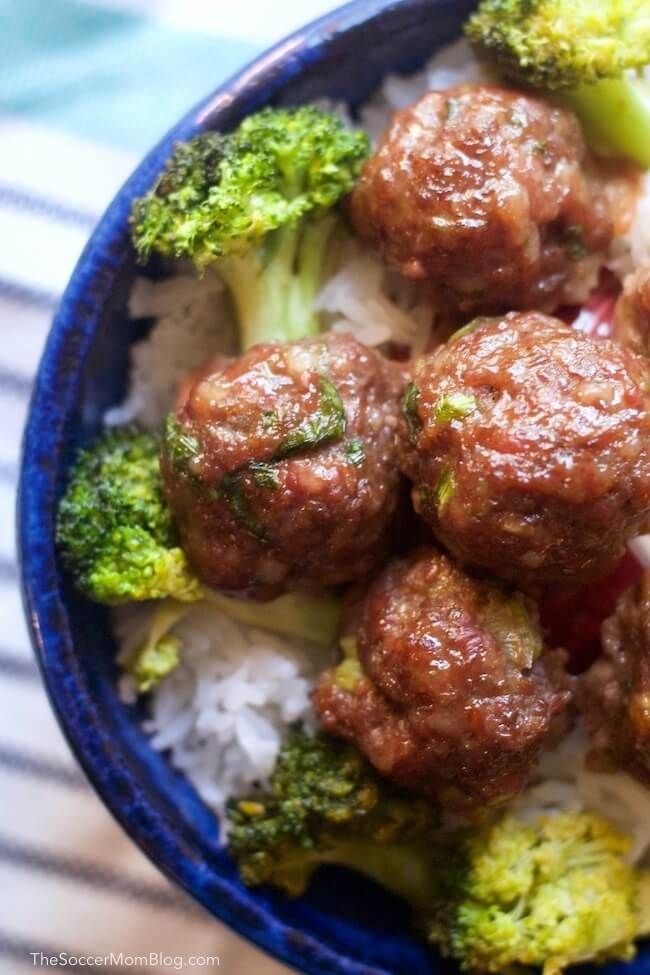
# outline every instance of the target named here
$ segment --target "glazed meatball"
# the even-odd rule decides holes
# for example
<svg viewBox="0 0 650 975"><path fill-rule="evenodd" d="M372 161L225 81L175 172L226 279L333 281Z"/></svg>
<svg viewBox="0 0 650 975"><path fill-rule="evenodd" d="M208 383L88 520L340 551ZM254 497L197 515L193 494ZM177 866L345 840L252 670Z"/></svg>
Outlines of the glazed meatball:
<svg viewBox="0 0 650 975"><path fill-rule="evenodd" d="M412 495L415 509L429 522L438 538L463 562L479 566L520 585L584 580L606 574L622 553L626 540L636 533L650 507L650 365L615 342L594 340L541 313L529 312L476 320L435 351L417 361L404 401L408 433L403 442L402 468L414 484Z"/></svg>
<svg viewBox="0 0 650 975"><path fill-rule="evenodd" d="M327 731L354 742L384 776L447 807L462 809L505 801L523 789L529 770L571 697L561 667L554 655L537 660L543 645L535 608L524 596L469 577L436 549L420 549L407 560L393 561L348 608L342 645L349 654L342 664L321 676L314 693L314 705Z"/></svg>
<svg viewBox="0 0 650 975"><path fill-rule="evenodd" d="M185 385L175 414L168 422L161 463L167 497L178 526L184 550L205 584L266 599L287 587L318 588L364 577L385 554L399 493L399 476L396 457L402 377L396 366L349 336L331 334L294 343L258 345L236 360L218 360Z"/></svg>
<svg viewBox="0 0 650 975"><path fill-rule="evenodd" d="M416 104L398 113L375 154L367 162L351 198L351 216L359 234L380 250L385 260L406 276L426 282L441 301L475 313L507 311L516 308L552 308L563 302L581 302L594 282L595 271L612 234L610 211L603 185L586 150L578 122L572 113L536 98L497 87L464 85L453 89L427 92Z"/></svg>
<svg viewBox="0 0 650 975"><path fill-rule="evenodd" d="M614 614L602 625L602 655L580 679L577 700L591 737L592 747L591 762L602 769L619 768L630 772L650 786L650 571L645 571L636 587L629 589L621 598Z"/></svg>
<svg viewBox="0 0 650 975"><path fill-rule="evenodd" d="M626 278L623 291L618 300L615 308L613 336L617 341L641 355L650 356L650 261L646 261L633 273Z"/></svg>

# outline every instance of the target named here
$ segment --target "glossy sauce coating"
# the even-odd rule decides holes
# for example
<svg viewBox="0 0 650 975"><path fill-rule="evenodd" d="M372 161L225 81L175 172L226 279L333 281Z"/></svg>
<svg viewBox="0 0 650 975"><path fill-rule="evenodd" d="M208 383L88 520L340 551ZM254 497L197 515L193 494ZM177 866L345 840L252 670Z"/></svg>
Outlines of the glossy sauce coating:
<svg viewBox="0 0 650 975"><path fill-rule="evenodd" d="M607 770L620 769L630 772L650 787L650 571L645 571L637 585L626 592L620 600L614 614L603 624L602 633L603 654L580 680L578 692L578 703L590 734L592 747L591 760L596 767Z"/></svg>
<svg viewBox="0 0 650 975"><path fill-rule="evenodd" d="M236 360L218 360L187 383L175 415L176 424L163 449L162 466L167 498L174 514L185 551L203 581L216 588L267 597L289 586L315 588L363 578L384 556L399 492L396 439L403 381L399 369L349 336L330 334L293 343L255 346ZM186 443L189 437L191 457L179 460L175 445Z"/></svg>
<svg viewBox="0 0 650 975"><path fill-rule="evenodd" d="M531 311L475 321L468 331L415 363L407 413L410 434L403 439L402 467L413 483L414 508L431 524L437 536L461 561L479 566L520 585L567 581L577 582L605 574L622 555L625 541L637 532L650 507L650 373L647 361L610 341L592 339L547 316Z"/></svg>
<svg viewBox="0 0 650 975"><path fill-rule="evenodd" d="M570 698L560 659L553 655L533 663L543 646L534 607L522 596L465 575L449 558L434 549L421 549L408 559L390 563L365 592L349 606L344 634L355 641L362 674L354 684L340 668L324 673L314 691L315 708L327 731L353 741L383 775L450 808L465 809L504 801L521 791L533 762Z"/></svg>
<svg viewBox="0 0 650 975"><path fill-rule="evenodd" d="M617 341L641 355L650 356L650 261L646 261L633 273L625 279L623 291L619 297L615 308L613 336Z"/></svg>
<svg viewBox="0 0 650 975"><path fill-rule="evenodd" d="M587 150L575 115L532 96L497 87L466 85L443 91L429 91L415 105L398 112L374 155L368 160L351 198L351 215L358 234L379 249L385 260L408 277L424 281L444 305L453 304L466 311L490 312L533 307L551 310L559 304L582 301L595 281L595 271L612 234L610 210L603 183Z"/></svg>

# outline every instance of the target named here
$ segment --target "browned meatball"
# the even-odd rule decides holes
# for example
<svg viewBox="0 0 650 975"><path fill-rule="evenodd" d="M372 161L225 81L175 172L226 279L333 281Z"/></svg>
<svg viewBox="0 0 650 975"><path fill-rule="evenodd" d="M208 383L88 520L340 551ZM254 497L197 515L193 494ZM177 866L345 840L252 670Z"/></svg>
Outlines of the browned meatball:
<svg viewBox="0 0 650 975"><path fill-rule="evenodd" d="M645 571L637 586L630 589L622 596L615 612L602 626L603 654L580 680L578 691L578 702L592 740L592 763L604 769L620 768L633 774L650 786L650 571Z"/></svg>
<svg viewBox="0 0 650 975"><path fill-rule="evenodd" d="M636 533L650 507L650 365L612 341L596 341L541 313L529 312L475 321L438 350L416 361L404 404L410 435L403 440L402 467L414 484L412 496L416 510L430 523L439 539L462 561L479 566L520 585L567 580L582 581L606 573L622 553L625 541Z"/></svg>
<svg viewBox="0 0 650 975"><path fill-rule="evenodd" d="M584 300L596 268L613 232L605 191L586 150L578 122L572 113L534 97L497 87L464 85L453 89L427 92L416 104L398 113L375 154L368 160L351 198L352 219L360 235L380 249L385 260L410 278L425 280L443 301L476 312L508 311L513 308L553 308L562 302Z"/></svg>
<svg viewBox="0 0 650 975"><path fill-rule="evenodd" d="M618 300L615 309L613 335L616 340L639 354L650 356L650 261L647 261L625 280L623 291Z"/></svg>
<svg viewBox="0 0 650 975"><path fill-rule="evenodd" d="M552 728L553 720L566 706L570 697L563 675L553 686L557 659L536 660L543 645L535 608L524 596L466 576L448 557L433 549L421 549L408 560L391 562L360 599L349 608L342 645L349 651L346 661L321 677L313 695L316 710L327 731L353 741L383 775L446 806L460 809L505 801L523 788L529 770ZM544 661L553 660L550 670Z"/></svg>
<svg viewBox="0 0 650 975"><path fill-rule="evenodd" d="M332 334L295 343L258 345L236 360L218 360L213 369L204 369L185 387L184 396L168 426L162 454L162 467L167 497L177 523L184 548L202 580L214 587L267 598L287 586L318 587L362 578L384 556L399 492L396 452L402 381L401 372L378 353L359 344L350 336Z"/></svg>

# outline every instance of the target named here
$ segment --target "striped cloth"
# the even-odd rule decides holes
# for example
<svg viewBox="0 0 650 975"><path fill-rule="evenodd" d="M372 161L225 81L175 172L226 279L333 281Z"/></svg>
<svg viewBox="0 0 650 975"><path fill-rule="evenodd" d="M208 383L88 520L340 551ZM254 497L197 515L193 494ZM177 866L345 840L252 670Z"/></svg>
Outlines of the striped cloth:
<svg viewBox="0 0 650 975"><path fill-rule="evenodd" d="M0 0L0 319L6 331L0 354L0 790L0 972L18 975L31 967L51 969L50 956L94 961L91 971L163 972L216 969L216 962L192 956L220 956L220 970L235 974L276 975L287 970L227 931L163 878L114 823L81 775L50 712L31 653L18 592L14 536L14 494L19 458L19 442L34 373L55 306L93 225L143 152L194 102L267 44L333 5L331 0L240 0L236 5L219 0Z"/></svg>

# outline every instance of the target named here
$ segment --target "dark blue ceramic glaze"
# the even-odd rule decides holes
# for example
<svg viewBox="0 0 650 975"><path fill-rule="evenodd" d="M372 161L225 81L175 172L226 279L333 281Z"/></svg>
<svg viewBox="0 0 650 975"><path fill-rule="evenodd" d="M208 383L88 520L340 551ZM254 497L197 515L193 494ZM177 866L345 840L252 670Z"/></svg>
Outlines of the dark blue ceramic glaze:
<svg viewBox="0 0 650 975"><path fill-rule="evenodd" d="M114 649L106 612L79 597L64 579L54 546L55 509L73 450L97 433L102 412L123 395L129 344L139 336L126 313L126 299L136 270L126 223L133 199L147 190L167 159L172 143L205 128L226 129L263 104L298 104L323 95L357 105L367 98L387 71L413 71L438 47L455 38L473 0L357 0L303 29L274 48L191 111L144 160L113 202L81 256L56 315L39 370L25 434L20 493L19 526L25 605L36 651L54 709L78 759L107 806L153 862L221 920L274 955L301 970L320 975L429 975L453 971L410 933L406 909L370 883L343 871L322 871L306 896L293 902L271 892L244 889L228 856L219 848L216 822L190 785L148 746L137 709L124 707L116 696ZM614 966L609 971L650 972L650 953L643 953L634 966Z"/></svg>

